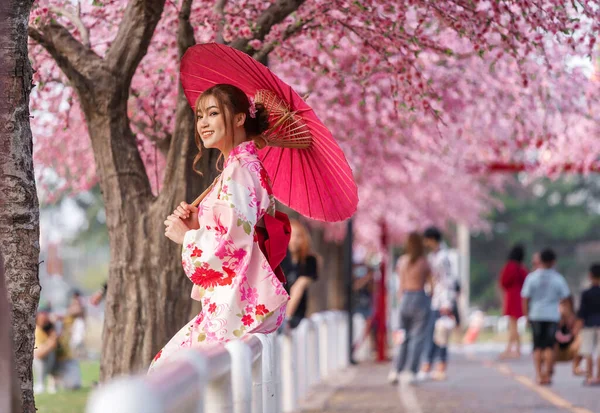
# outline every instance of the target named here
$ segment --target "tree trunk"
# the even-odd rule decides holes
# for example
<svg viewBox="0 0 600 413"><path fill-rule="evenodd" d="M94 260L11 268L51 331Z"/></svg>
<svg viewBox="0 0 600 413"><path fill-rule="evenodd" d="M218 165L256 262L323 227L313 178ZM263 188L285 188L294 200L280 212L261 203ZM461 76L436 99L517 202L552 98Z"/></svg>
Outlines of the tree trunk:
<svg viewBox="0 0 600 413"><path fill-rule="evenodd" d="M135 139L129 127L126 109L126 97L115 87L113 91L96 96L80 94L90 133L106 209L111 254L102 349L101 380L121 374L145 369L159 349L188 321L192 302L190 296L191 284L185 276L181 266L181 247L164 237L164 220L182 200L192 201L214 177L209 174L202 178L192 172L191 164L196 152L193 136L193 114L181 90L178 102L176 127L167 157L165 178L158 198L152 195L140 156L134 146ZM214 152L207 152L203 158L203 170L209 170L215 159Z"/></svg>
<svg viewBox="0 0 600 413"><path fill-rule="evenodd" d="M6 263L4 278L12 311L13 340L23 412L35 413L33 390L32 365L34 342L35 314L39 298L40 288L38 279L39 241L39 209L32 162L32 138L29 121L29 97L31 88L32 70L28 59L27 40L27 26L32 0L10 0L1 12L6 13L0 29L0 42L2 46L0 72L0 140L0 249ZM2 327L2 336L6 338L6 330Z"/></svg>
<svg viewBox="0 0 600 413"><path fill-rule="evenodd" d="M314 250L318 252L319 256L319 279L309 287L308 314L329 309L344 309L345 303L344 277L343 268L344 253L343 244L325 241L322 229L311 231Z"/></svg>
<svg viewBox="0 0 600 413"><path fill-rule="evenodd" d="M20 385L16 374L12 342L13 338L10 313L10 306L8 302L8 294L4 280L4 259L0 253L0 331L5 332L0 339L0 412L17 413L22 413Z"/></svg>

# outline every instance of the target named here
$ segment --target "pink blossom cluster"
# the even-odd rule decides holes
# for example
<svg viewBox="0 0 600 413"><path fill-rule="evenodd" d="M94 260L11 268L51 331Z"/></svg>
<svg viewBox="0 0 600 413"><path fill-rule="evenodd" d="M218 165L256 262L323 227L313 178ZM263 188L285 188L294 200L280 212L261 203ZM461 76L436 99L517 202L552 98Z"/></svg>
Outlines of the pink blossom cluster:
<svg viewBox="0 0 600 413"><path fill-rule="evenodd" d="M262 37L259 17L272 3L264 0L194 0L191 20L197 42L247 40L250 54L272 49L268 62L273 70L293 85L301 95L310 94L308 101L341 144L355 172L361 200L356 218L357 238L364 244L376 245L379 224L384 220L397 240L409 231L430 223L444 225L451 221L465 222L474 227L485 227L484 213L496 205L489 188L501 188L503 177L487 177L477 172L489 162L527 161L536 166L535 173L548 173L567 161L590 165L600 156L598 138L597 84L572 61L585 60L594 50L600 19L600 1L569 2L546 0L444 2L432 0L383 1L309 0ZM62 191L87 190L97 179L85 122L73 89L46 51L32 41L30 50L37 86L32 98L35 159L39 181L48 201ZM166 1L164 11L147 53L134 76L130 92L128 116L155 192L160 191L165 162L156 144L173 133L178 82L177 30L181 1ZM110 47L128 2L124 0L37 0L29 23L35 26L54 18L102 58ZM59 188L46 179L50 169L61 178ZM341 225L332 225L328 234L335 238L343 234Z"/></svg>

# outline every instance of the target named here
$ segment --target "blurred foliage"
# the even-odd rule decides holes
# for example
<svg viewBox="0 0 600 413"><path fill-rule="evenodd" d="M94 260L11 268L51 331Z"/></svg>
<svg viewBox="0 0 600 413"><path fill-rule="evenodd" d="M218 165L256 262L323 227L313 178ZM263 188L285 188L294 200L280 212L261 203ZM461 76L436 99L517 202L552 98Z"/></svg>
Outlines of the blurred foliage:
<svg viewBox="0 0 600 413"><path fill-rule="evenodd" d="M489 217L492 227L491 232L478 234L472 237L471 252L471 291L473 303L487 310L501 307L501 296L498 286L498 276L510 249L518 241L526 246L526 265L531 268L531 254L546 247L552 247L558 254L557 268L567 279L574 293L578 294L591 260L600 260L598 252L594 257L580 248L597 241L600 249L600 178L596 176L566 176L556 180L542 179L534 181L525 185L515 177L515 182L507 188L506 192L496 195L503 203L505 209L494 211Z"/></svg>
<svg viewBox="0 0 600 413"><path fill-rule="evenodd" d="M108 245L108 231L106 225L106 218L104 202L102 196L99 185L96 185L89 191L75 196L73 199L80 208L85 211L86 219L87 224L76 235L71 242L71 244L82 244L89 246Z"/></svg>

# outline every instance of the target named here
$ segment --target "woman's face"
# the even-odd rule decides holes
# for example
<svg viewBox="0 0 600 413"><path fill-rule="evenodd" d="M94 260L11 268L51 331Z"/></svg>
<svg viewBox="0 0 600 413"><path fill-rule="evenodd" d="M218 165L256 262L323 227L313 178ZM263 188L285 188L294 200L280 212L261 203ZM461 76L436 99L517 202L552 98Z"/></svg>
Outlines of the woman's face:
<svg viewBox="0 0 600 413"><path fill-rule="evenodd" d="M295 226L292 226L291 237L290 236L289 247L290 251L294 252L298 252L301 248L304 243L305 243L303 231Z"/></svg>
<svg viewBox="0 0 600 413"><path fill-rule="evenodd" d="M196 127L205 147L208 148L214 148L223 151L226 145L230 143L231 139L226 139L226 128L223 114L219 109L217 99L213 96L208 96L198 110L197 123Z"/></svg>

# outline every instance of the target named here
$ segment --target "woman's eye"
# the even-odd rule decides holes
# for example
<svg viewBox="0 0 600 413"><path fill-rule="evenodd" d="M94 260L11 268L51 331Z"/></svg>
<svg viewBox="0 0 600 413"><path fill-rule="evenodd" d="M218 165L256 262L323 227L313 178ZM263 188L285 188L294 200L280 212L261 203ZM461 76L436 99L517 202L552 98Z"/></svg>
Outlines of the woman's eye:
<svg viewBox="0 0 600 413"><path fill-rule="evenodd" d="M214 116L218 115L218 112L212 112L211 111L210 116Z"/></svg>

